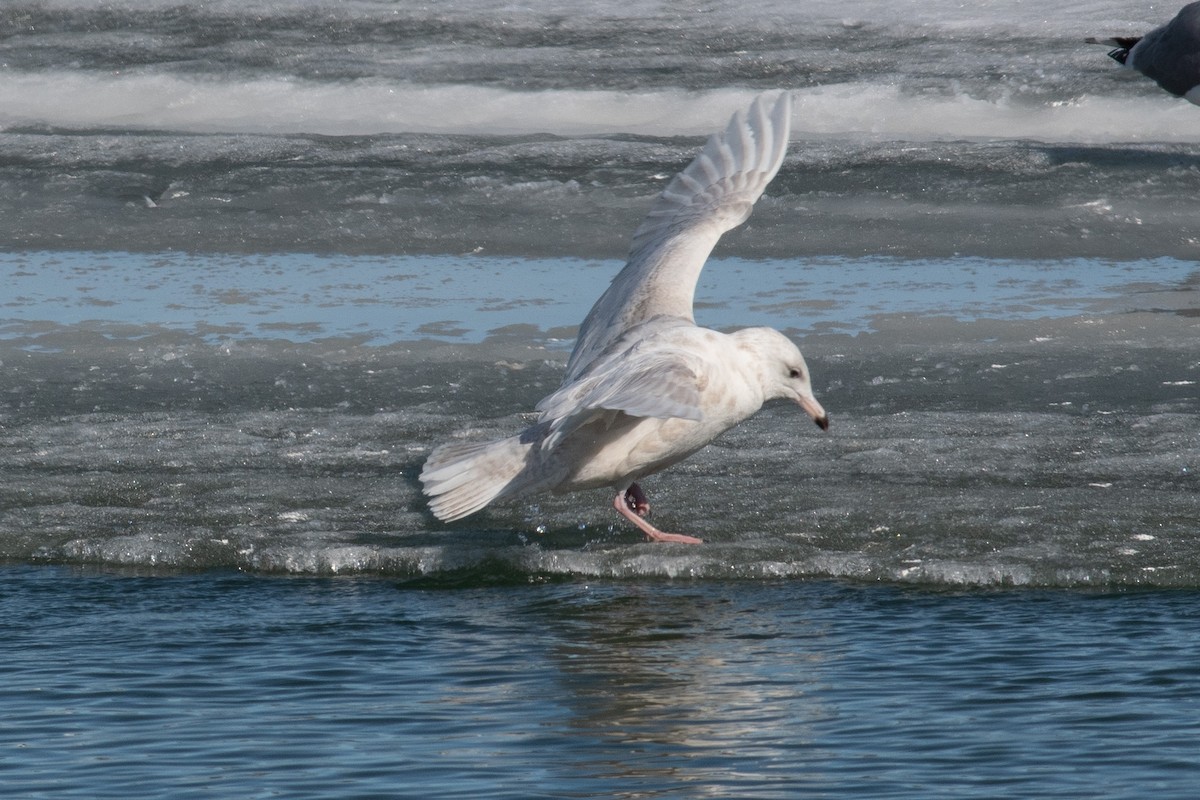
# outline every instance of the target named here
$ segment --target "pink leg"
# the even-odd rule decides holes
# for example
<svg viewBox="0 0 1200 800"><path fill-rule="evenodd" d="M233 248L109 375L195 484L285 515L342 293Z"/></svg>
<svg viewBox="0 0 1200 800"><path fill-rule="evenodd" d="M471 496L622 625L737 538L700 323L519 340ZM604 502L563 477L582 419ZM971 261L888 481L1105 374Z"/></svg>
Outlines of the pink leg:
<svg viewBox="0 0 1200 800"><path fill-rule="evenodd" d="M662 532L640 516L639 509L643 507L646 512L649 507L644 494L634 483L629 489L618 492L614 500L613 506L618 512L641 530L651 541L696 544L702 543L701 539L687 535Z"/></svg>

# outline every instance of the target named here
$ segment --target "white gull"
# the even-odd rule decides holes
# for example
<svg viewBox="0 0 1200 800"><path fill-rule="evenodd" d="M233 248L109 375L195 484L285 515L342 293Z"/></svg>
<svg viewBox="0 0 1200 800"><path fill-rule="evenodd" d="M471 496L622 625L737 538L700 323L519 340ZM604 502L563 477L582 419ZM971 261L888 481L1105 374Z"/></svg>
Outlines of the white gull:
<svg viewBox="0 0 1200 800"><path fill-rule="evenodd" d="M758 411L766 401L783 398L796 401L823 430L829 419L813 394L808 369L796 345L771 327L748 328L726 334L695 325L692 300L699 275L719 236L747 220L753 205L782 164L788 141L791 111L790 98L785 92L771 104L760 95L746 113L736 113L724 131L713 136L690 165L670 182L634 235L628 261L582 323L561 387L537 404L538 420L520 434L490 442L445 444L432 452L420 476L432 513L447 523L477 512L494 501L546 491L561 493L608 486L617 489L613 506L652 540L699 544L699 538L659 531L645 519L650 507L636 481L679 462Z"/></svg>
<svg viewBox="0 0 1200 800"><path fill-rule="evenodd" d="M1089 37L1085 42L1115 46L1108 55L1121 64L1137 71L1156 81L1162 89L1200 106L1200 2L1193 2L1183 7L1170 22L1140 37L1115 37L1103 39Z"/></svg>

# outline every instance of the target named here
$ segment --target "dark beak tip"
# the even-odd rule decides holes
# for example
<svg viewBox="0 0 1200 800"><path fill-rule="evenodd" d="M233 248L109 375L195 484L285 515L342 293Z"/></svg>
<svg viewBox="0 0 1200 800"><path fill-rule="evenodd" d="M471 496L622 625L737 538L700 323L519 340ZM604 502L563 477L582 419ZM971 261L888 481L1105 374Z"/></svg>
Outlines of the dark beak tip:
<svg viewBox="0 0 1200 800"><path fill-rule="evenodd" d="M814 420L816 425L823 431L828 431L830 423L828 416L823 416Z"/></svg>

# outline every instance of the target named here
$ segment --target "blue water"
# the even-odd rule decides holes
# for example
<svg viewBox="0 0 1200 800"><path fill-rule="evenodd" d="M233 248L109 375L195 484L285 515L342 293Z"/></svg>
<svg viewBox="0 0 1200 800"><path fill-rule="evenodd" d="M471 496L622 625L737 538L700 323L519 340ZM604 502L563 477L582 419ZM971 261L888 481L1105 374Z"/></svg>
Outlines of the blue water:
<svg viewBox="0 0 1200 800"><path fill-rule="evenodd" d="M1 569L0 779L9 798L225 797L488 798L573 797L1190 798L1200 778L1195 701L1200 688L1200 596L1195 592L996 591L963 593L829 582L579 582L477 586L370 579L263 578L217 573L157 576L12 566Z"/></svg>
<svg viewBox="0 0 1200 800"><path fill-rule="evenodd" d="M275 254L250 257L206 254L51 251L0 253L0 273L5 276L7 293L0 300L0 339L27 338L32 346L43 333L73 328L99 330L116 337L137 337L170 329L213 344L251 338L301 342L347 337L372 346L423 339L474 343L503 334L569 349L578 323L597 293L620 269L623 262L463 255L370 257ZM712 259L695 297L697 321L720 330L753 322L797 333L870 331L876 319L897 315L970 321L1062 318L1099 308L1139 308L1138 293L1171 291L1200 271L1197 262L1166 258L1115 262L1090 259L1069 260L840 258Z"/></svg>

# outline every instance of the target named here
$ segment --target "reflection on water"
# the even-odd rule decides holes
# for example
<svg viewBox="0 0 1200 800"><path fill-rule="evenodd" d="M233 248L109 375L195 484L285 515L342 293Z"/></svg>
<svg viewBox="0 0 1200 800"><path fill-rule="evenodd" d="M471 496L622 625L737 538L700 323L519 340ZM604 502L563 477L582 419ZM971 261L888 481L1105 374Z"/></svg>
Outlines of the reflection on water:
<svg viewBox="0 0 1200 800"><path fill-rule="evenodd" d="M1044 796L1052 783L1071 796L1073 780L1058 780L1063 757L1092 776L1106 764L1129 766L1123 730L1132 735L1175 703L1188 670L1185 653L1194 653L1200 639L1182 634L1177 623L1195 613L1195 598L1162 596L1131 599L1040 594L978 595L937 594L782 582L765 585L722 583L699 586L652 584L574 588L528 606L525 613L547 633L547 658L555 665L555 697L567 712L569 774L584 782L598 779L628 787L635 797L687 786L688 797L796 797L798 792L850 787L861 796L918 797L930 785L993 798L1001 785ZM1169 723L1154 736L1160 765L1169 764L1187 748L1184 729ZM1142 640L1164 660L1159 662L1128 646ZM1134 777L1112 776L1117 786L1136 786ZM1088 736L1071 741L1071 728L1089 729ZM1148 626L1134 621L1144 613L1156 621Z"/></svg>
<svg viewBox="0 0 1200 800"><path fill-rule="evenodd" d="M570 711L569 726L573 740L590 743L575 769L605 779L695 786L696 795L721 794L742 782L766 786L779 781L795 782L812 778L796 774L798 754L814 747L813 723L834 716L818 693L819 665L831 657L821 624L785 609L762 609L729 600L728 596L696 590L661 591L662 587L651 584L615 589L602 586L577 594L569 605L556 602L535 610L554 637L548 655L557 666L562 701ZM744 763L734 776L727 771L730 757Z"/></svg>

